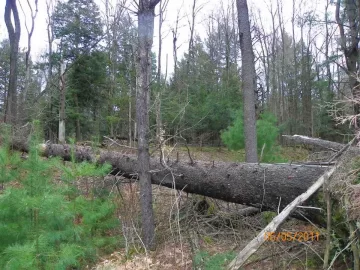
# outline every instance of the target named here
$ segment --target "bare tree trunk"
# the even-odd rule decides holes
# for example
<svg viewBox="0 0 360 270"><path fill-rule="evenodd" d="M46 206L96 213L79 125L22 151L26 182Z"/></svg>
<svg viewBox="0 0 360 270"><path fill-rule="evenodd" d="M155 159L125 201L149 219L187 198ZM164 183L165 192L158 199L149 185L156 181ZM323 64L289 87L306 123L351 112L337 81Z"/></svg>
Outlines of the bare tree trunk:
<svg viewBox="0 0 360 270"><path fill-rule="evenodd" d="M304 134L308 136L312 135L312 93L311 64L311 36L312 24L310 20L309 27L307 36L308 40L305 55L302 51L302 89L303 93L302 98L303 118L304 130ZM302 37L303 42L303 36L301 33ZM301 29L304 27L302 25ZM304 42L301 43L304 44Z"/></svg>
<svg viewBox="0 0 360 270"><path fill-rule="evenodd" d="M177 16L176 25L175 29L172 29L173 39L173 50L174 68L174 81L177 82L176 80L177 78L177 38L178 32L177 34L178 29L179 17L179 13Z"/></svg>
<svg viewBox="0 0 360 270"><path fill-rule="evenodd" d="M134 125L134 131L133 142L133 146L134 144L135 146L138 136L137 130L138 132L137 125L137 120L135 116ZM138 79L136 75L135 82L135 97L139 96L138 95L138 89L139 85L138 84Z"/></svg>
<svg viewBox="0 0 360 270"><path fill-rule="evenodd" d="M50 82L52 81L53 73L53 66L52 55L53 51L52 50L52 46L54 38L52 27L52 20L51 16L52 10L51 12L52 4L52 0L50 0L50 2L46 1L47 13L47 28L48 48L48 66L49 64L48 70L48 74L45 89L50 88ZM53 142L53 133L54 135L52 120L48 125L48 139ZM50 93L50 101L49 99L50 107L50 115L52 115L53 111L53 99L52 101L53 95L54 94Z"/></svg>
<svg viewBox="0 0 360 270"><path fill-rule="evenodd" d="M277 56L276 47L276 35L275 18L276 14L273 10L273 6L271 4L271 11L270 9L272 20L272 33L271 54L271 87L272 85L271 91L272 89L271 98L271 105L273 105L273 109L275 116L278 116L278 104L277 106L278 101L277 97L278 95L278 91L276 83L276 54Z"/></svg>
<svg viewBox="0 0 360 270"><path fill-rule="evenodd" d="M329 4L330 6L329 0L327 0L325 11L325 28L326 32L325 37L325 49L326 65L327 77L328 83L327 87L328 93L326 94L332 94L331 88L332 80L332 75L330 67L329 54L329 47L330 39L328 22L329 20L328 16L328 12Z"/></svg>
<svg viewBox="0 0 360 270"><path fill-rule="evenodd" d="M164 13L168 3L168 0L164 1L160 0L159 9L159 33L158 31L159 38L159 42L158 61L157 80L158 88L158 92L156 95L155 105L156 115L156 135L157 141L160 145L161 148L161 133L162 127L161 106L161 95L162 91L161 80L161 69L162 47L162 26L165 19Z"/></svg>
<svg viewBox="0 0 360 270"><path fill-rule="evenodd" d="M129 99L128 104L129 108L128 109L128 143L131 148L132 144L132 91L131 78L130 80L128 96ZM130 72L129 75L130 77Z"/></svg>
<svg viewBox="0 0 360 270"><path fill-rule="evenodd" d="M59 131L58 138L60 143L63 144L65 143L65 93L66 89L65 84L65 64L62 59L60 65L60 79L59 83L60 89L60 100L59 119Z"/></svg>
<svg viewBox="0 0 360 270"><path fill-rule="evenodd" d="M149 131L149 95L150 87L151 65L151 60L150 55L153 42L154 26L154 9L160 0L139 0L138 21L138 48L137 67L139 82L138 80L139 86L136 103L136 111L138 130L138 157L139 171L140 191L141 209L142 217L143 241L146 248L151 249L155 247L155 238L154 215L152 205L152 193L150 169L149 142L148 143Z"/></svg>
<svg viewBox="0 0 360 270"><path fill-rule="evenodd" d="M261 35L260 41L263 57L263 63L265 75L265 80L266 88L263 99L264 98L265 99L264 104L266 100L271 107L271 100L269 100L270 94L270 61L271 63L269 50L267 42L267 35L266 35L261 16L261 14L259 14L259 20L262 32Z"/></svg>
<svg viewBox="0 0 360 270"><path fill-rule="evenodd" d="M108 99L107 110L108 116L112 116L113 112L113 108L112 99L114 93L115 77L115 73L114 75L115 70L114 55L116 55L115 49L113 45L114 43L115 42L111 42L115 39L115 27L116 29L115 22L116 13L115 11L114 18L114 22L113 27L112 27L110 19L111 16L110 11L109 0L105 0L105 4L106 24L107 46L108 48L108 58L110 67L109 70L110 84L108 94L109 98ZM111 138L114 138L114 123L112 119L108 121L109 127L109 134ZM111 36L111 30L113 30L113 36Z"/></svg>
<svg viewBox="0 0 360 270"><path fill-rule="evenodd" d="M280 119L280 123L286 122L285 121L285 112L284 112L286 107L285 104L285 92L284 94L285 89L284 85L285 67L285 32L283 20L282 15L282 1L281 3L277 0L278 18L281 37L281 48L282 52L281 57L281 69L279 72L279 80L278 78L279 85L279 89Z"/></svg>
<svg viewBox="0 0 360 270"><path fill-rule="evenodd" d="M38 0L35 0L35 12L32 7L32 6L29 1L27 2L30 10L31 24L30 30L25 19L25 27L27 31L27 38L28 36L27 45L27 50L25 54L25 64L26 74L24 90L21 92L22 98L20 99L20 103L21 103L19 108L20 122L26 120L27 116L26 112L27 106L26 102L27 98L29 85L30 81L30 64L31 44L31 40L34 30L35 25L35 21L38 11ZM20 6L22 9L25 16L25 13L21 5L21 2L19 2Z"/></svg>
<svg viewBox="0 0 360 270"><path fill-rule="evenodd" d="M77 93L75 93L74 96L74 100L76 111L76 118L75 122L76 130L76 141L81 141L82 139L81 133L80 116L80 109L78 99Z"/></svg>
<svg viewBox="0 0 360 270"><path fill-rule="evenodd" d="M17 88L18 66L18 59L19 45L21 30L20 21L18 11L16 4L16 0L6 0L6 2L4 18L8 33L10 44L10 68L9 83L6 101L6 105L4 122L11 124L15 124L17 119ZM12 20L13 18L14 24L13 26ZM13 16L11 19L11 13Z"/></svg>
<svg viewBox="0 0 360 270"><path fill-rule="evenodd" d="M158 39L159 44L158 57L158 61L157 80L159 85L160 85L161 79L161 71L162 65L161 67L162 49L162 39L163 41L162 34L162 26L165 20L165 16L164 14L169 0L160 0L159 9L159 20Z"/></svg>
<svg viewBox="0 0 360 270"><path fill-rule="evenodd" d="M358 30L356 20L357 22L356 13L357 15L355 1L351 0L346 0L345 5L346 13L349 25L349 29L347 33L345 33L344 26L344 21L340 17L340 10L341 0L338 0L336 4L336 21L338 25L340 34L340 45L341 49L345 56L348 78L349 76L349 86L354 98L360 98L360 82L356 79L357 73L357 63L359 54L358 43ZM359 104L354 104L354 110L355 114L360 114L360 108Z"/></svg>
<svg viewBox="0 0 360 270"><path fill-rule="evenodd" d="M295 76L293 85L294 87L293 92L292 90L292 95L290 95L291 102L290 103L291 108L290 109L290 114L291 118L290 123L290 134L292 134L298 130L296 122L298 117L297 114L298 89L297 82L298 67L298 63L296 54L297 54L295 35L295 10L296 10L295 6L296 0L293 0L293 4L292 23L292 31L293 51L294 71Z"/></svg>
<svg viewBox="0 0 360 270"><path fill-rule="evenodd" d="M128 93L128 140L128 145L131 147L133 143L133 138L132 133L133 135L132 124L133 121L132 116L132 112L133 108L132 104L133 100L132 101L133 87L133 79L131 75L131 68L133 67L133 63L132 59L135 59L132 57L128 57L127 61L127 72L128 88L129 86ZM135 55L134 54L134 53L131 46L131 56ZM128 53L127 56L130 56ZM136 136L135 133L134 136Z"/></svg>
<svg viewBox="0 0 360 270"><path fill-rule="evenodd" d="M171 28L171 30L173 38L173 43L172 41L173 49L174 69L174 73L173 78L176 84L177 82L177 59L178 61L177 53L178 45L177 47L178 30L180 18L180 10L178 10L177 13L177 15L175 23L175 28Z"/></svg>
<svg viewBox="0 0 360 270"><path fill-rule="evenodd" d="M256 122L255 94L256 86L256 79L254 58L250 28L247 0L237 0L238 18L240 38L240 43L242 58L242 86L244 101L244 125L246 162L258 162L257 151Z"/></svg>
<svg viewBox="0 0 360 270"><path fill-rule="evenodd" d="M193 56L194 52L193 53L194 37L194 32L196 13L196 0L193 0L192 10L191 17L191 23L189 20L188 24L189 23L190 36L188 50L188 56L187 69L187 73L189 73L190 69L190 64L193 60Z"/></svg>

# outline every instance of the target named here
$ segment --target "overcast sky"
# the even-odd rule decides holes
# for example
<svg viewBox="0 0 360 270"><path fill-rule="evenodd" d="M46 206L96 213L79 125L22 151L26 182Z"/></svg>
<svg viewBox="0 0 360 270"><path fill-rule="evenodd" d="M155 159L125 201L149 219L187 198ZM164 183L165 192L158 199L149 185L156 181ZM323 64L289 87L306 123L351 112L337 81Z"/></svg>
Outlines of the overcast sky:
<svg viewBox="0 0 360 270"><path fill-rule="evenodd" d="M173 68L172 49L172 35L169 30L174 26L178 11L183 19L180 23L179 34L177 43L180 47L178 53L178 59L180 59L183 52L187 50L189 37L189 28L187 16L191 14L191 9L193 0L169 0L166 15L166 20L163 27L163 49L162 66L164 72L166 55L168 53L168 69L170 74ZM35 28L32 40L32 57L35 59L47 50L46 17L46 2L51 0L38 0L39 10L35 23ZM195 32L204 38L206 31L204 26L209 15L213 11L218 12L221 5L227 5L233 0L224 0L220 1L212 0L197 0L197 6L202 6L201 12L197 14ZM276 9L276 0L248 0L251 14L261 14L262 19L266 27L271 27L270 14L269 10L271 5ZM309 10L315 10L320 17L324 18L324 10L325 0L315 0L311 1L305 0L296 0L297 5L296 10L302 9L302 12ZM21 1L26 15L26 17L19 6L19 12L21 17L22 27L20 46L25 49L27 45L27 35L24 23L26 18L30 24L29 10L27 5L27 1L21 0L17 0L17 2ZM283 4L283 11L286 31L291 33L292 0L282 0ZM8 38L5 24L3 18L5 1L1 1L0 12L2 15L0 22L0 39ZM158 44L157 33L158 21L156 18L155 23L155 30L153 51L157 51ZM105 8L105 0L94 0L99 6L102 12ZM35 0L29 0L33 5ZM116 0L111 1L116 3Z"/></svg>

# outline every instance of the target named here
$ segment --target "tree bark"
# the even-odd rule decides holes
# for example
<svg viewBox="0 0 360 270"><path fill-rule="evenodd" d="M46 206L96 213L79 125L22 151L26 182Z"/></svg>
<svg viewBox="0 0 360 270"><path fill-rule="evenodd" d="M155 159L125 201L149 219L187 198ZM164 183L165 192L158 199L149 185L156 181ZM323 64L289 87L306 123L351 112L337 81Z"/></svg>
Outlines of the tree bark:
<svg viewBox="0 0 360 270"><path fill-rule="evenodd" d="M139 86L136 99L136 113L138 129L138 169L140 185L140 196L142 220L143 237L143 241L146 248L151 249L155 248L155 234L154 217L152 205L152 193L150 169L149 142L148 143L149 131L149 112L150 90L151 62L150 54L153 42L154 26L154 9L160 0L139 0L138 19L138 49L137 70L139 81Z"/></svg>
<svg viewBox="0 0 360 270"><path fill-rule="evenodd" d="M80 109L79 105L78 94L76 93L74 93L73 97L75 105L75 109L76 117L75 121L76 133L76 139L77 141L81 141L82 139L81 129L80 116Z"/></svg>
<svg viewBox="0 0 360 270"><path fill-rule="evenodd" d="M66 92L65 79L65 64L63 60L64 59L61 59L60 66L60 78L59 82L60 98L59 120L59 130L58 139L60 143L64 144L65 142L65 101L66 95L65 90Z"/></svg>
<svg viewBox="0 0 360 270"><path fill-rule="evenodd" d="M51 13L52 15L52 2L50 2L46 1L47 13L47 30L48 52L48 75L45 88L43 92L47 91L51 86L50 85L53 79L53 62L52 58L53 52L53 44L54 38L52 20ZM48 134L47 138L51 141L55 140L54 139L54 128L53 121L51 121L47 124L48 128ZM49 93L50 115L53 115L53 93ZM36 102L36 98L34 101Z"/></svg>
<svg viewBox="0 0 360 270"><path fill-rule="evenodd" d="M281 38L281 69L280 67L278 71L278 75L279 81L278 79L279 87L279 96L280 116L280 120L279 118L280 123L286 122L285 121L285 113L284 111L286 107L285 102L285 89L284 85L285 77L285 31L282 7L282 2L280 5L279 0L277 0L277 5L279 26Z"/></svg>
<svg viewBox="0 0 360 270"><path fill-rule="evenodd" d="M190 70L190 63L193 64L194 52L194 31L196 15L196 0L193 0L192 10L191 17L191 22L189 21L190 39L189 38L188 53L187 70L187 74L189 74Z"/></svg>
<svg viewBox="0 0 360 270"><path fill-rule="evenodd" d="M295 77L293 81L293 88L292 90L290 86L290 98L291 102L289 102L290 106L289 110L290 114L290 124L289 122L290 127L289 130L292 135L294 131L296 133L298 129L298 125L296 124L298 117L298 84L298 66L296 42L295 36L295 32L296 14L295 15L296 8L295 4L296 0L293 0L293 6L292 4L293 9L292 18L292 34L293 50L294 72Z"/></svg>
<svg viewBox="0 0 360 270"><path fill-rule="evenodd" d="M238 17L240 44L242 60L242 83L244 114L244 124L245 146L245 158L246 162L258 162L257 151L256 122L255 94L256 86L256 78L254 58L251 35L247 1L245 0L237 0Z"/></svg>
<svg viewBox="0 0 360 270"><path fill-rule="evenodd" d="M327 0L325 10L325 35L325 50L326 70L326 74L328 82L327 89L327 95L328 93L327 99L333 98L332 87L332 83L333 83L331 70L330 63L329 52L330 42L329 23L329 18L328 11L330 4L329 0Z"/></svg>
<svg viewBox="0 0 360 270"><path fill-rule="evenodd" d="M226 201L255 207L263 211L280 211L288 204L310 187L316 179L322 175L329 167L325 166L302 165L296 164L267 164L245 163L213 162L209 163L198 161L193 164L178 162L168 162L170 167L166 168L160 163L158 158L150 158L148 173L150 183L210 197ZM73 149L71 145L52 144L48 145L44 144L40 146L42 154L47 157L60 157L67 161L71 160L72 152L76 161L82 161L95 162L101 164L108 163L112 165L114 174L120 172L122 176L132 179L140 178L143 165L134 155L126 155L112 151L101 151L99 155L95 155L91 148L78 146ZM302 208L296 217L304 216L317 224L325 225L325 212L316 209ZM26 143L18 141L13 143L14 148L24 151L28 151ZM315 198L307 203L312 206L323 207Z"/></svg>
<svg viewBox="0 0 360 270"><path fill-rule="evenodd" d="M6 106L5 117L4 122L11 124L15 124L17 115L17 88L18 66L18 62L19 45L21 30L20 21L18 12L16 4L16 0L6 0L5 12L4 17L5 22L8 32L10 44L10 67L9 84L6 101ZM14 26L12 21L11 14L13 14Z"/></svg>
<svg viewBox="0 0 360 270"><path fill-rule="evenodd" d="M329 167L282 164L229 163L225 162L206 163L198 161L194 164L190 164L179 162L175 162L171 165L171 171L161 165L157 159L151 158L150 162L151 176L151 180L152 184L160 185L190 193L198 194L230 202L242 204L256 207L262 210L280 211L288 204L305 191L312 185L314 180L321 176ZM128 177L133 177L140 169L139 163L132 157L114 152L107 151L101 153L99 163L109 162L113 167L118 169ZM305 216L318 224L323 224L323 216L320 217L318 210L305 209L307 210L302 212Z"/></svg>
<svg viewBox="0 0 360 270"><path fill-rule="evenodd" d="M22 107L19 113L21 118L22 122L27 120L26 109L27 106L26 101L27 100L30 81L30 67L31 41L32 37L35 27L35 20L37 16L38 10L38 0L35 0L35 10L33 10L32 6L29 1L27 2L30 10L31 20L31 26L29 30L27 23L25 21L25 27L27 31L27 50L25 54L25 67L26 71L25 86L22 95L22 99L19 101L23 104L19 105ZM20 1L19 3L21 8L22 8L21 3Z"/></svg>
<svg viewBox="0 0 360 270"><path fill-rule="evenodd" d="M346 70L349 80L349 86L354 99L359 99L360 95L360 84L356 77L357 75L357 63L359 52L358 46L359 42L358 35L358 27L356 15L357 15L356 9L356 5L355 1L349 0L344 1L345 3L345 7L346 17L348 21L348 32L346 33L344 29L344 22L340 16L341 1L337 0L336 7L335 17L339 28L340 36L340 45L341 49L344 54L346 62L347 72ZM360 114L360 108L359 104L354 104L354 114Z"/></svg>

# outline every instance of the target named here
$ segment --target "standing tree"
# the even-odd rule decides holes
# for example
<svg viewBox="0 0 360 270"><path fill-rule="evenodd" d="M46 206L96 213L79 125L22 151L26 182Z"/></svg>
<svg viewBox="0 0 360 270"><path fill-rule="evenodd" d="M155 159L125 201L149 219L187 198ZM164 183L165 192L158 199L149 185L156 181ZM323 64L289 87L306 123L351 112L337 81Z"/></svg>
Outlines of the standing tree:
<svg viewBox="0 0 360 270"><path fill-rule="evenodd" d="M241 54L242 58L242 84L244 108L244 126L246 162L252 162L254 163L258 161L257 152L256 125L256 115L255 100L256 80L256 76L254 58L250 28L249 15L248 11L247 0L237 0L238 18Z"/></svg>
<svg viewBox="0 0 360 270"><path fill-rule="evenodd" d="M357 77L357 72L359 68L359 31L357 13L356 5L355 1L350 0L342 1L338 0L336 3L336 10L335 15L336 21L338 25L340 33L340 47L345 57L346 65L346 72L348 76L348 80L352 95L354 99L358 99L360 96L360 83ZM354 106L354 114L360 114L360 106L357 102ZM340 10L342 2L345 4L344 13L344 19L341 18Z"/></svg>
<svg viewBox="0 0 360 270"><path fill-rule="evenodd" d="M159 27L158 36L159 34L158 40L159 44L158 53L158 58L157 77L157 85L158 91L156 94L155 104L156 116L156 134L157 144L158 142L161 148L162 140L162 126L161 105L161 97L162 91L161 70L162 48L162 43L163 39L162 32L162 26L165 20L166 15L165 12L169 0L165 0L164 2L160 0L159 9Z"/></svg>
<svg viewBox="0 0 360 270"><path fill-rule="evenodd" d="M66 91L65 93L66 88L65 79L65 64L62 56L60 61L59 78L59 83L60 97L59 120L58 139L61 144L64 144L65 142L65 97Z"/></svg>
<svg viewBox="0 0 360 270"><path fill-rule="evenodd" d="M26 71L25 83L23 91L19 94L19 112L18 110L19 118L19 122L29 119L27 118L28 113L27 108L29 104L28 102L28 93L30 84L31 54L31 41L32 37L35 27L35 20L37 16L38 10L38 0L35 0L35 11L32 6L28 0L27 2L30 12L30 18L31 20L30 29L25 19L25 26L27 33L27 50L25 54L25 67ZM26 14L24 9L20 1L19 3L21 8L23 12L25 18L26 18Z"/></svg>
<svg viewBox="0 0 360 270"><path fill-rule="evenodd" d="M56 6L53 15L53 25L54 37L60 40L61 44L61 52L64 62L74 63L84 55L88 55L95 50L103 35L102 30L102 25L99 8L93 0L69 0L67 3L59 2ZM74 104L73 117L76 133L77 140L81 140L81 124L80 120L81 116L80 106L81 100L80 102L81 91L86 89L81 89L77 88L72 90L72 96ZM61 112L60 113L61 118L58 125L64 124L65 112ZM61 110L65 111L65 106L61 106ZM61 91L64 96L65 88ZM64 102L64 98L60 99ZM62 74L66 72L65 70Z"/></svg>
<svg viewBox="0 0 360 270"><path fill-rule="evenodd" d="M10 44L8 39L5 39L0 42L0 68L1 66L0 73L0 110L1 114L5 113L5 105L7 95L7 91L9 84L10 63L9 59L10 55Z"/></svg>
<svg viewBox="0 0 360 270"><path fill-rule="evenodd" d="M142 216L143 240L146 248L153 248L155 245L155 232L154 217L152 205L152 191L150 171L150 167L149 144L148 140L149 132L149 111L151 66L151 50L153 42L155 10L156 5L161 1L159 0L139 0L138 9L137 13L138 17L138 51L137 64L138 88L136 100L136 109L138 136L138 157L140 189L141 211Z"/></svg>
<svg viewBox="0 0 360 270"><path fill-rule="evenodd" d="M10 44L10 68L9 83L7 95L6 100L6 108L4 121L11 124L15 124L16 120L17 112L17 86L18 66L17 62L19 50L19 44L21 29L19 16L16 3L16 0L6 0L5 12L4 17L5 22L8 32ZM11 16L11 12L13 15L14 26L13 24Z"/></svg>

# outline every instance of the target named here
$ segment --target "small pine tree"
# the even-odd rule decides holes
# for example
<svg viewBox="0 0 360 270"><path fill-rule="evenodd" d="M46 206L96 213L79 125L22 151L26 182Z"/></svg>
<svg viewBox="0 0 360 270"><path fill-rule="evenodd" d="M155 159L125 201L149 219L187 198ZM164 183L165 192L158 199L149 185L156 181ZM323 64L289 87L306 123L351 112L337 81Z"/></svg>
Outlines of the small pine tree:
<svg viewBox="0 0 360 270"><path fill-rule="evenodd" d="M280 160L279 156L277 154L276 140L279 135L279 129L277 126L277 120L275 116L270 113L264 113L260 115L260 119L258 119L256 124L257 128L258 153L261 158L261 161L272 162ZM243 116L242 110L239 110L236 115L233 125L223 132L222 131L221 137L224 143L229 149L233 150L237 150L244 149L245 145L244 131Z"/></svg>
<svg viewBox="0 0 360 270"><path fill-rule="evenodd" d="M111 196L84 196L80 190L75 187L74 181L83 176L103 175L108 172L109 166L96 167L96 165L84 163L77 164L73 162L66 166L58 159L47 160L40 157L34 140L31 147L28 158L24 161L20 162L19 154L10 152L7 147L0 147L0 182L6 184L0 196L0 269L58 269L81 268L86 263L93 261L102 250L111 251L121 243L119 237L111 236L110 232L119 227L119 222L115 215L115 206ZM54 175L60 174L61 181L54 181Z"/></svg>

